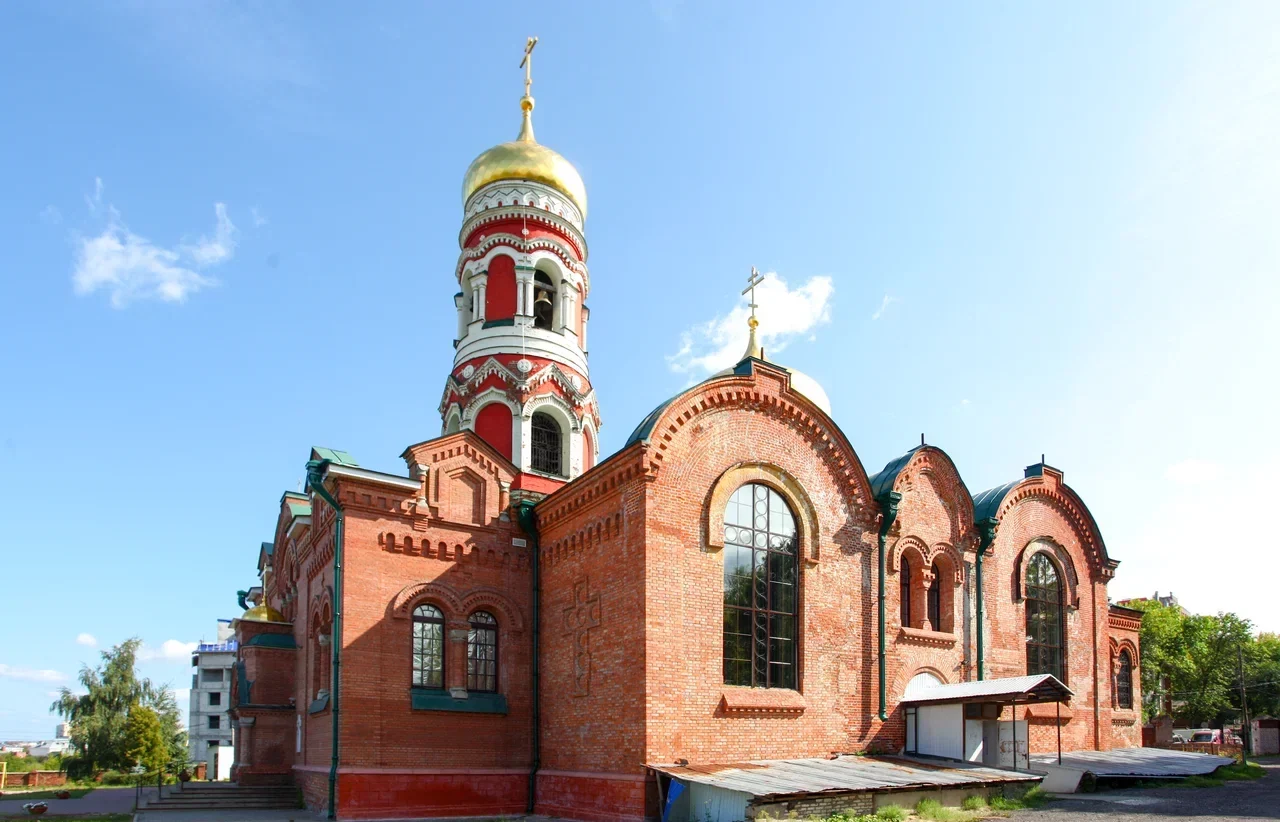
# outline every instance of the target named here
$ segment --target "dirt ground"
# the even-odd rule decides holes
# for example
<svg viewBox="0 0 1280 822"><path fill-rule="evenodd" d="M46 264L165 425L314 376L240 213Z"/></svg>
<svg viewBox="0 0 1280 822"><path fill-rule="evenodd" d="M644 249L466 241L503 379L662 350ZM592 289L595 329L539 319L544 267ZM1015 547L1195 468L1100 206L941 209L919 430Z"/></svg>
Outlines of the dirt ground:
<svg viewBox="0 0 1280 822"><path fill-rule="evenodd" d="M1011 818L1023 822L1160 822L1191 819L1197 822L1240 822L1244 820L1280 820L1280 759L1273 758L1260 762L1269 772L1259 780L1229 782L1221 787L1132 789L1087 795L1083 794L1052 802L1040 810L1015 812Z"/></svg>

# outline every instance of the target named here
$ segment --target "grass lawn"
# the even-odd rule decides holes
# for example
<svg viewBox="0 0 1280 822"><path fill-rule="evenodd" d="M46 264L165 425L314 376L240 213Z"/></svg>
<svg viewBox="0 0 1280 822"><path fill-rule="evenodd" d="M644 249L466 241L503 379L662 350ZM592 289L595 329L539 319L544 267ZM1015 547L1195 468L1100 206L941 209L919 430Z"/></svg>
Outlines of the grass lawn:
<svg viewBox="0 0 1280 822"><path fill-rule="evenodd" d="M1009 811L1042 807L1050 798L1037 786L1018 799L1007 799L999 796L989 799L976 795L965 798L961 808L948 807L933 799L923 799L914 807L914 811L895 805L881 807L875 814L855 815L844 813L834 814L825 818L811 817L805 822L913 822L917 820L927 820L931 822L976 822L983 819L1008 816ZM778 822L790 822L789 818Z"/></svg>
<svg viewBox="0 0 1280 822"><path fill-rule="evenodd" d="M51 788L27 791L17 789L11 790L5 790L0 798L4 800L19 799L27 801L52 800L55 794L65 788ZM64 789L70 792L71 798L79 798L90 792L94 788L80 788L70 787Z"/></svg>
<svg viewBox="0 0 1280 822"><path fill-rule="evenodd" d="M1195 788L1218 787L1230 781L1253 780L1260 778L1266 774L1266 769L1252 762L1247 765L1240 763L1224 766L1209 774L1201 776L1193 776L1182 779L1162 780L1146 780L1136 783L1133 787L1141 788L1164 787L1180 787Z"/></svg>

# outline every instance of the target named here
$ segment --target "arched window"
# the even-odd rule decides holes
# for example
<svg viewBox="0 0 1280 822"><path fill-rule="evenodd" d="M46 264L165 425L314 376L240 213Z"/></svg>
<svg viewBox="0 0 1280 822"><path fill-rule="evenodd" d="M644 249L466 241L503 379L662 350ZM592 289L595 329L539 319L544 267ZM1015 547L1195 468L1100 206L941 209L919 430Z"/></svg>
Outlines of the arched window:
<svg viewBox="0 0 1280 822"><path fill-rule="evenodd" d="M728 501L724 519L724 682L735 686L797 688L796 628L798 607L798 547L796 518L782 496L763 484L747 484L738 489Z"/></svg>
<svg viewBox="0 0 1280 822"><path fill-rule="evenodd" d="M545 272L537 271L534 277L534 303L532 312L535 327L551 330L554 328L555 302L556 292L551 279Z"/></svg>
<svg viewBox="0 0 1280 822"><path fill-rule="evenodd" d="M1062 587L1058 570L1045 554L1039 553L1032 557L1027 567L1026 588L1027 674L1049 673L1065 682L1063 659L1063 606Z"/></svg>
<svg viewBox="0 0 1280 822"><path fill-rule="evenodd" d="M912 627L911 622L911 569L907 558L904 554L900 560L899 576L900 580L900 623L902 627Z"/></svg>
<svg viewBox="0 0 1280 822"><path fill-rule="evenodd" d="M413 630L413 676L412 685L418 687L442 689L444 685L444 659L443 648L444 620L442 612L436 606L425 604L415 607L412 618Z"/></svg>
<svg viewBox="0 0 1280 822"><path fill-rule="evenodd" d="M1122 650L1119 656L1116 675L1116 687L1117 703L1120 708L1127 709L1132 709L1133 705L1132 673L1132 658L1128 650Z"/></svg>
<svg viewBox="0 0 1280 822"><path fill-rule="evenodd" d="M467 691L497 692L498 637L497 621L489 612L477 611L470 616L467 649Z"/></svg>
<svg viewBox="0 0 1280 822"><path fill-rule="evenodd" d="M936 561L931 567L931 574L932 578L927 593L927 614L931 630L936 631L942 631L942 574Z"/></svg>
<svg viewBox="0 0 1280 822"><path fill-rule="evenodd" d="M554 418L544 413L534 413L531 422L531 465L534 470L552 474L562 474L562 433L560 427Z"/></svg>

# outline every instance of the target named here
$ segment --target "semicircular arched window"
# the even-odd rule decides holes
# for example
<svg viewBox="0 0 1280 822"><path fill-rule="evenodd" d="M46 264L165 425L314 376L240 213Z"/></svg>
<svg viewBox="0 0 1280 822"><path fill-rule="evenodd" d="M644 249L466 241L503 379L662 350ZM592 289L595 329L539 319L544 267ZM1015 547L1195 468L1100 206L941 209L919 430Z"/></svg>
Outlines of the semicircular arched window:
<svg viewBox="0 0 1280 822"><path fill-rule="evenodd" d="M434 605L424 604L416 607L412 614L413 642L412 654L413 672L412 685L416 687L442 689L444 685L444 665L443 644L444 618L442 612Z"/></svg>
<svg viewBox="0 0 1280 822"><path fill-rule="evenodd" d="M1117 703L1120 708L1127 709L1133 709L1133 671L1132 658L1128 650L1124 650L1120 653L1117 665L1116 684Z"/></svg>
<svg viewBox="0 0 1280 822"><path fill-rule="evenodd" d="M1051 560L1042 552L1033 556L1027 566L1025 585L1026 599L1027 675L1049 673L1065 683L1065 672L1063 664L1064 627L1063 620L1063 591L1059 572Z"/></svg>
<svg viewBox="0 0 1280 822"><path fill-rule="evenodd" d="M723 671L725 684L758 687L797 688L798 544L796 520L791 508L778 492L762 484L752 483L741 486L731 497L725 510Z"/></svg>

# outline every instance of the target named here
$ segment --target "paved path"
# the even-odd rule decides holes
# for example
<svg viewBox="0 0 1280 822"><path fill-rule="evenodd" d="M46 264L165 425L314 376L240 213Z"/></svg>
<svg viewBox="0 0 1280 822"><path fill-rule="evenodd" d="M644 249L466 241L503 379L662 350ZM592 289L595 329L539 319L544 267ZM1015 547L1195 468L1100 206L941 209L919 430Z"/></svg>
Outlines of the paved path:
<svg viewBox="0 0 1280 822"><path fill-rule="evenodd" d="M135 817L135 822L312 822L321 818L301 809L277 810L156 810L139 812Z"/></svg>
<svg viewBox="0 0 1280 822"><path fill-rule="evenodd" d="M1268 775L1258 780L1229 782L1220 787L1132 789L1094 794L1079 794L1052 802L1040 810L1015 812L1012 818L1021 822L1172 822L1190 819L1196 822L1257 822L1280 819L1280 760L1273 758L1262 763L1268 770Z"/></svg>
<svg viewBox="0 0 1280 822"><path fill-rule="evenodd" d="M116 813L127 813L133 811L135 799L135 787L120 787L118 788L97 788L79 798L63 800L51 799L34 800L20 797L8 791L0 799L0 817L12 815L28 817L22 806L28 802L37 801L47 802L50 810L41 818L55 818L59 815L78 814L82 815ZM150 790L153 797L156 791L154 785Z"/></svg>

